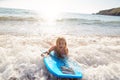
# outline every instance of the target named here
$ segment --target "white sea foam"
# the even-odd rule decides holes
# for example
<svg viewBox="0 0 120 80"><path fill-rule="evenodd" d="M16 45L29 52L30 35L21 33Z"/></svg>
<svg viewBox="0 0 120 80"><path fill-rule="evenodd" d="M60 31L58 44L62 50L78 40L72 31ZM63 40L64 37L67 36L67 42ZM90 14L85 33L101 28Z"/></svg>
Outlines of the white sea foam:
<svg viewBox="0 0 120 80"><path fill-rule="evenodd" d="M37 80L46 80L47 75L47 71L43 63L43 58L40 56L42 52L40 51L47 49L52 45L55 44L55 41L58 36L62 36L60 35L56 35L52 36L48 35L41 36L37 35L26 35L28 36L22 35L13 35L3 34L5 35L0 35L0 76L0 80L6 80L12 77L20 79L20 80L34 78ZM120 37L115 37L95 36L81 36L77 37L68 35L61 35L64 36L67 40L69 51L69 56L71 57L78 62L81 67L83 74L83 79L88 80L120 80Z"/></svg>

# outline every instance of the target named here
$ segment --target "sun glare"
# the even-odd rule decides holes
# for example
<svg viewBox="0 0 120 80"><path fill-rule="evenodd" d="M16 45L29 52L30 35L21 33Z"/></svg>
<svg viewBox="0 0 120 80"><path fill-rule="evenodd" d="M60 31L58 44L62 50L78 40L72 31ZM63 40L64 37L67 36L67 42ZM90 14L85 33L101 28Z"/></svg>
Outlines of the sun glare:
<svg viewBox="0 0 120 80"><path fill-rule="evenodd" d="M28 9L36 11L40 16L41 17L47 21L47 22L51 22L55 20L58 16L63 8L62 9L63 5L62 7L62 1L58 0L16 0L18 1L14 0L7 0L3 3L0 3L1 6L5 6L11 8L17 8Z"/></svg>
<svg viewBox="0 0 120 80"><path fill-rule="evenodd" d="M51 7L45 6L43 9L39 10L37 10L37 12L41 18L42 17L46 22L54 22L58 17L58 16L60 13L59 9L55 7Z"/></svg>
<svg viewBox="0 0 120 80"><path fill-rule="evenodd" d="M41 3L39 2L40 3L36 8L32 8L36 10L36 11L39 15L41 17L48 23L50 24L51 23L52 24L58 17L58 16L61 12L61 6L63 6L59 4L61 3L57 1L59 0L45 0L45 1ZM37 2L37 4L38 4L38 3Z"/></svg>

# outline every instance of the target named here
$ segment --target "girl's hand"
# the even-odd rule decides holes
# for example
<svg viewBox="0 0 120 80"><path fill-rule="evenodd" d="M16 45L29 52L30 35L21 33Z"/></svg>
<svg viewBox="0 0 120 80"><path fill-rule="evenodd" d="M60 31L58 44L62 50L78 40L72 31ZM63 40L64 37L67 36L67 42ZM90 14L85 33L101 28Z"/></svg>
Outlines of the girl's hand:
<svg viewBox="0 0 120 80"><path fill-rule="evenodd" d="M45 52L40 55L43 57L47 57L48 55L48 51Z"/></svg>
<svg viewBox="0 0 120 80"><path fill-rule="evenodd" d="M41 56L44 57L44 53L42 53Z"/></svg>

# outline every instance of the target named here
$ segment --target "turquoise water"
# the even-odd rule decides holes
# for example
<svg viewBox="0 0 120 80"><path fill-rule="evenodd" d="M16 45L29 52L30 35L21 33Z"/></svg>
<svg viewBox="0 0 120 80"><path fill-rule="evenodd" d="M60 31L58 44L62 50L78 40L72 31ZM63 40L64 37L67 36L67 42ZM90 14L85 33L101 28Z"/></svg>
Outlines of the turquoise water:
<svg viewBox="0 0 120 80"><path fill-rule="evenodd" d="M120 35L120 16L113 16L95 15L88 14L70 13L65 13L61 14L52 22L46 22L42 16L43 15L38 15L37 12L32 11L28 10L18 9L4 8L0 8L0 32L19 33L23 33L40 34L58 34L63 33L61 34L78 35L112 35ZM45 29L49 29L51 31L49 31Z"/></svg>

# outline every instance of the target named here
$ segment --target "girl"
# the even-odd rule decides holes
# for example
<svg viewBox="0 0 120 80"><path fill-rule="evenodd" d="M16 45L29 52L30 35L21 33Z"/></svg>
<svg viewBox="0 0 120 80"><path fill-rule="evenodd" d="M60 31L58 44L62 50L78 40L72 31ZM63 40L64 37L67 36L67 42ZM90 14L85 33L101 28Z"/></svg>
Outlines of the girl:
<svg viewBox="0 0 120 80"><path fill-rule="evenodd" d="M65 38L61 37L59 37L56 41L56 45L51 47L46 53L49 55L50 52L54 50L57 56L58 57L63 58L68 55L68 51L67 44Z"/></svg>

